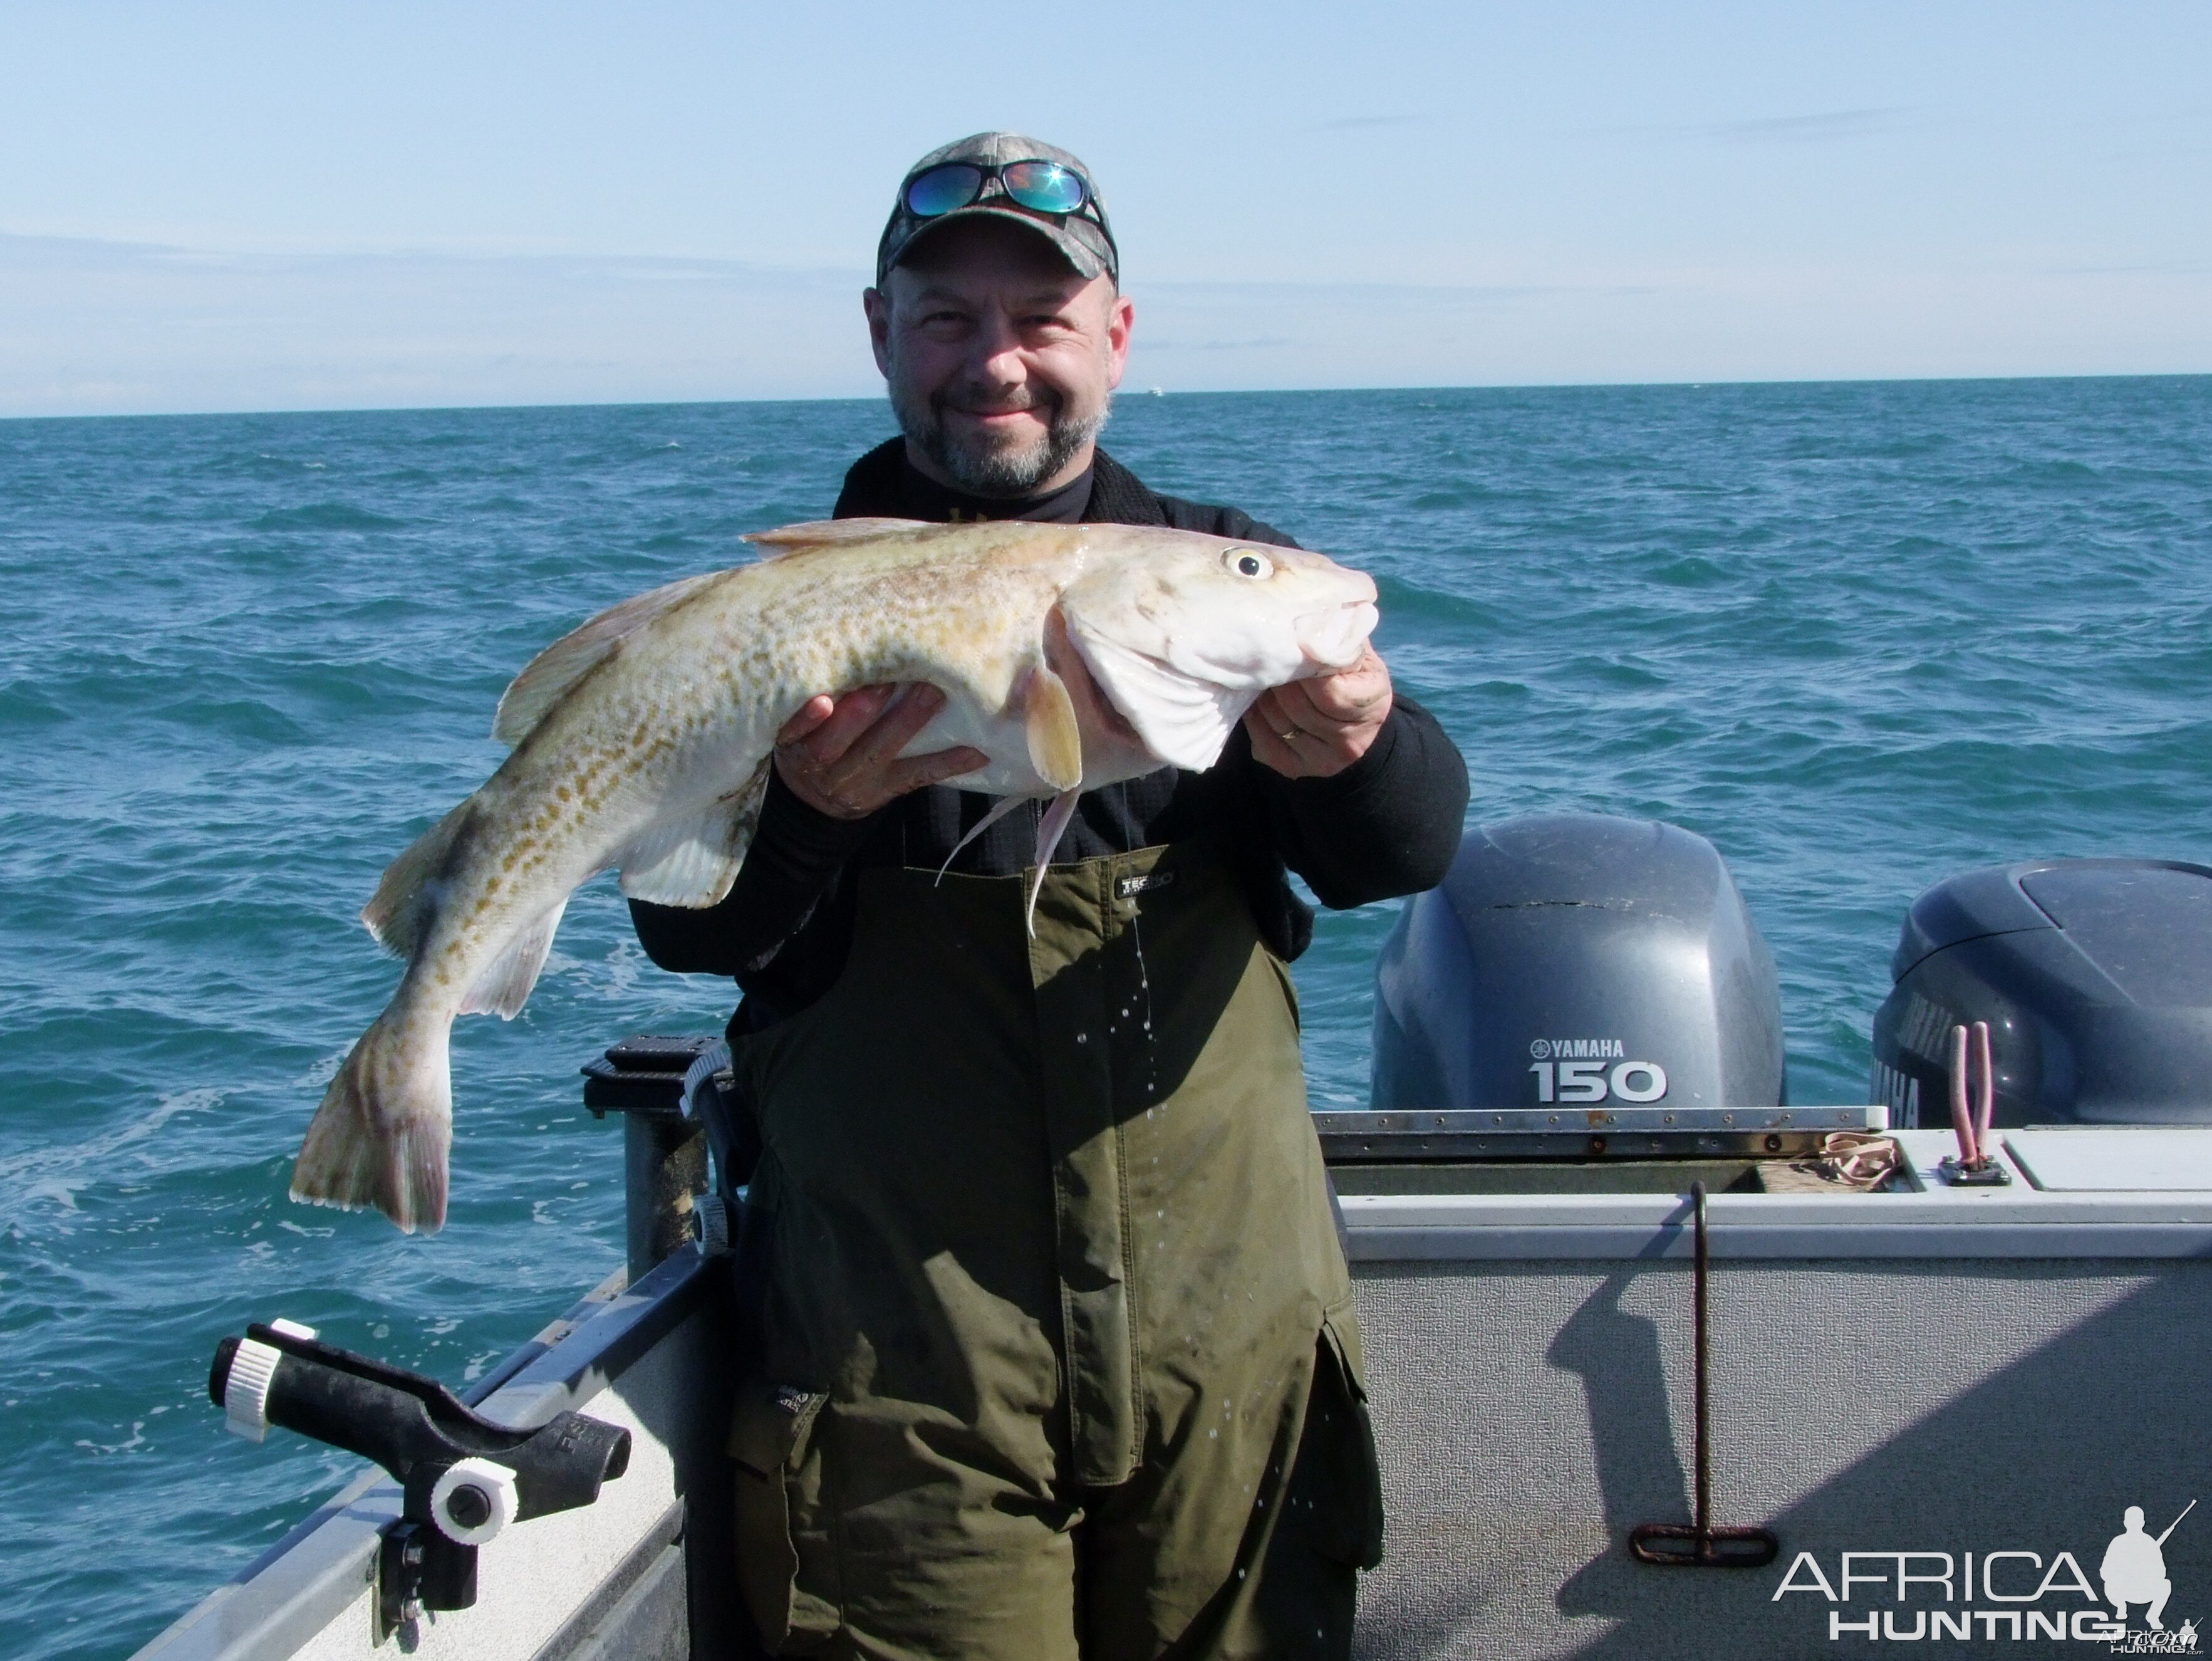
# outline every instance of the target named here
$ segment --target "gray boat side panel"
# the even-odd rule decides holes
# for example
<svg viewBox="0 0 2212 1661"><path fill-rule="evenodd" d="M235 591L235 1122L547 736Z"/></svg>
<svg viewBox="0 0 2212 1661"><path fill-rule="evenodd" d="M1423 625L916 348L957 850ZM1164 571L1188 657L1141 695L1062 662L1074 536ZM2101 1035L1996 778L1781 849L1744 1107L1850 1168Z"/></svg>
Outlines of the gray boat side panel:
<svg viewBox="0 0 2212 1661"><path fill-rule="evenodd" d="M559 1652L563 1661L689 1661L693 1653L687 1617L688 1589L685 1553L680 1545L667 1545L627 1591L604 1621L593 1628L577 1647Z"/></svg>
<svg viewBox="0 0 2212 1661"><path fill-rule="evenodd" d="M2008 1155L1999 1156L2014 1177L2006 1187L1964 1189L1945 1184L1940 1162L1953 1143L1946 1132L1905 1132L1896 1137L1905 1156L1910 1191L1869 1194L1714 1194L1708 1204L1712 1254L1729 1259L2145 1258L2212 1256L2212 1191L2184 1186L2189 1173L2177 1170L2173 1187L2155 1190L2050 1191L2037 1187ZM1356 1262L1559 1259L1601 1260L1686 1257L1692 1250L1691 1204L1681 1194L1345 1194L1341 1201L1348 1255Z"/></svg>
<svg viewBox="0 0 2212 1661"><path fill-rule="evenodd" d="M533 1656L531 1661L612 1661L616 1658L638 1658L640 1661L681 1661L690 1654L684 1555L682 1544L685 1506L674 1504L634 1548L620 1567Z"/></svg>
<svg viewBox="0 0 2212 1661"><path fill-rule="evenodd" d="M378 1530L399 1510L399 1491L381 1472L371 1469L307 1520L313 1525L276 1555L261 1560L249 1574L221 1587L137 1652L134 1661L270 1661L298 1653L362 1595L372 1572Z"/></svg>
<svg viewBox="0 0 2212 1661"><path fill-rule="evenodd" d="M1365 1661L1462 1657L1700 1658L1834 1655L1827 1615L2007 1607L1987 1600L1877 1602L1863 1585L1850 1605L1777 1591L1799 1551L1810 1551L1832 1582L1843 1553L2033 1550L2045 1564L2068 1550L2092 1579L2128 1505L2142 1505L2160 1529L2196 1494L2212 1496L2212 1443L2191 1433L2212 1374L2212 1262L2163 1260L1906 1263L1852 1257L1717 1265L1711 1294L1714 1521L1773 1528L1782 1555L1771 1568L1737 1572L1649 1567L1625 1551L1632 1526L1690 1520L1692 1406L1689 1267L1675 1262L1361 1262L1354 1267L1389 1516L1385 1562L1363 1580L1358 1654ZM2166 1547L2175 1592L2166 1623L2212 1615L2212 1532L2191 1518ZM2055 1594L2029 1609L2079 1610L2086 1601Z"/></svg>
<svg viewBox="0 0 2212 1661"><path fill-rule="evenodd" d="M1711 1236L1711 1256L1727 1261L1856 1260L2006 1260L2185 1258L2212 1257L2212 1226L2143 1224L2043 1225L1890 1227L1860 1231L1856 1238L1838 1240L1843 1231L1831 1226L1715 1227ZM1688 1260L1693 1254L1692 1237L1686 1228L1602 1226L1421 1227L1381 1229L1362 1226L1350 1216L1347 1200L1346 1256L1354 1262L1455 1262L1572 1259L1588 1261Z"/></svg>
<svg viewBox="0 0 2212 1661"><path fill-rule="evenodd" d="M678 1349L704 1363L720 1339L699 1317L714 1263L687 1250L588 1313L594 1296L571 1313L580 1323L480 1405L486 1415L511 1425L535 1424L567 1408L629 1426L639 1442L626 1476L608 1484L595 1506L514 1525L484 1551L479 1583L487 1583L492 1559L595 1514L611 1528L617 1513L650 1506L621 1530L626 1550L674 1499L667 1445L656 1440L663 1428L691 1444L699 1437L681 1410L689 1393L659 1376ZM351 1499L325 1511L322 1523L213 1594L137 1652L134 1661L276 1661L297 1655L362 1655L370 1650L369 1597L378 1537L401 1506L398 1488L372 1470L344 1491ZM570 1582L551 1588L556 1622L575 1611L591 1589ZM687 1320L693 1328L680 1344L664 1342ZM626 1401L644 1402L650 1411L641 1419ZM488 1657L495 1652L480 1646L469 1653Z"/></svg>
<svg viewBox="0 0 2212 1661"><path fill-rule="evenodd" d="M579 1410L693 1311L720 1264L689 1247L669 1256L633 1285L615 1293L569 1336L525 1366L479 1406L478 1412L512 1428L532 1428L565 1410Z"/></svg>
<svg viewBox="0 0 2212 1661"><path fill-rule="evenodd" d="M641 1540L653 1534L679 1497L675 1450L686 1436L678 1422L687 1379L708 1365L706 1322L695 1318L668 1335L588 1404L592 1416L632 1431L631 1463L623 1477L607 1482L592 1505L513 1524L479 1551L477 1602L468 1609L424 1616L402 1649L418 1661L529 1661L589 1606L598 1588L620 1573ZM358 1661L371 1654L372 1597L365 1585L359 1597L298 1653L301 1661Z"/></svg>

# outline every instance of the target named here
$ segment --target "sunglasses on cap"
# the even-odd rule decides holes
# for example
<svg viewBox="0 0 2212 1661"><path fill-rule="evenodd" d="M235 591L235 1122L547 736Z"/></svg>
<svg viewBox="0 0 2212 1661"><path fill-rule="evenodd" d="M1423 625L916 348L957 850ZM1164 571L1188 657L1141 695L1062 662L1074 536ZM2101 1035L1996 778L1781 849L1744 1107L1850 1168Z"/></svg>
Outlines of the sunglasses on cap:
<svg viewBox="0 0 2212 1661"><path fill-rule="evenodd" d="M1039 213L1065 216L1077 213L1097 200L1087 179L1060 163L1034 159L988 167L968 162L950 162L927 169L908 180L902 197L907 210L920 219L936 218L975 204L985 195L988 184L995 178L1006 197L1020 207Z"/></svg>

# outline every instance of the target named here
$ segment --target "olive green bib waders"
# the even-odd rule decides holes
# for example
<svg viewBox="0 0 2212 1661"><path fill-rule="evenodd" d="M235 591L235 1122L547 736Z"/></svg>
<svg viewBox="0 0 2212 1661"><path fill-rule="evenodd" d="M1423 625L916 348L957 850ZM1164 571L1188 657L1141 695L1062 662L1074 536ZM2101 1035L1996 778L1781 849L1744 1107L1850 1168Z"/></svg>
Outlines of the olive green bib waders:
<svg viewBox="0 0 2212 1661"><path fill-rule="evenodd" d="M1234 877L1194 845L1178 844L1050 868L1028 934L1023 881L882 869L860 875L859 921L844 976L817 1005L737 1044L736 1074L763 1132L744 1272L764 1287L763 1366L740 1394L730 1446L737 1463L740 1579L771 1651L915 1661L1091 1661L1347 1654L1358 1567L1379 1560L1382 1518L1349 1287L1304 1090L1288 972L1261 947Z"/></svg>

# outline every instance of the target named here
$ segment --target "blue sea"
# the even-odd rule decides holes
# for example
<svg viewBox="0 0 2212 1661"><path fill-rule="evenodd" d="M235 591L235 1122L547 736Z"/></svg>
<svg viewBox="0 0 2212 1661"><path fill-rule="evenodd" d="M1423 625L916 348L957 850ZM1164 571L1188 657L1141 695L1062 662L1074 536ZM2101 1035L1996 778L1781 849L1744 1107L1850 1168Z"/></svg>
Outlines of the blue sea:
<svg viewBox="0 0 2212 1661"><path fill-rule="evenodd" d="M354 919L386 861L496 764L489 721L501 685L535 648L612 599L745 557L739 532L826 513L847 462L890 431L880 404L807 403L0 423L0 561L9 599L0 662L0 1655L123 1656L265 1547L343 1475L347 1462L283 1434L257 1449L227 1437L203 1392L214 1343L252 1318L291 1316L349 1345L464 1384L619 1263L623 1248L620 1131L580 1108L577 1065L625 1032L718 1028L732 989L656 971L635 946L611 881L580 895L526 1015L456 1030L453 1220L434 1238L287 1201L289 1162L324 1081L397 978ZM1564 808L1663 818L1707 836L1727 857L1780 964L1796 1101L1863 1100L1871 1022L1903 910L1922 887L1963 867L2031 855L2212 854L2212 378L1146 397L1122 400L1108 441L1157 489L1237 504L1379 577L1382 647L1402 686L1436 709L1469 759L1479 820ZM1364 1102L1371 961L1395 908L1325 916L1299 975L1316 1102Z"/></svg>

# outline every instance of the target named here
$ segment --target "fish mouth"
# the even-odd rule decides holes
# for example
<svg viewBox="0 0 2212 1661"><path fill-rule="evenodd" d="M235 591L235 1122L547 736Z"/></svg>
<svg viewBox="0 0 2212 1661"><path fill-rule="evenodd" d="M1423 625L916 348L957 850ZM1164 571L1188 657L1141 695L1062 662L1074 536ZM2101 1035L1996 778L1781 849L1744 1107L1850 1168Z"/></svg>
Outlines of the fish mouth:
<svg viewBox="0 0 2212 1661"><path fill-rule="evenodd" d="M1371 599L1346 602L1297 616L1293 624L1300 649L1317 673L1349 668L1359 660L1379 619L1378 608Z"/></svg>

